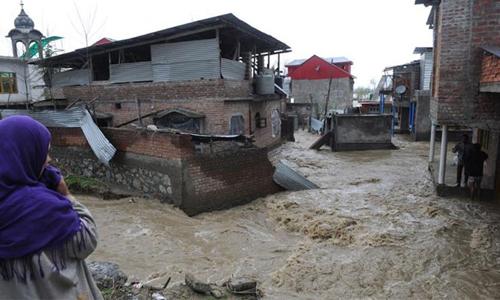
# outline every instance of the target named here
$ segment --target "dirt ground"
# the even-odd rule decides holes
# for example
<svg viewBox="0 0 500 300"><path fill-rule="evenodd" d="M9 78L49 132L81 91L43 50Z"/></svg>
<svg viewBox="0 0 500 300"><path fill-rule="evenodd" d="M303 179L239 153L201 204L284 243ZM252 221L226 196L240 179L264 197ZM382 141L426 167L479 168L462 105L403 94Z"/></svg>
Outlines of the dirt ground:
<svg viewBox="0 0 500 300"><path fill-rule="evenodd" d="M185 272L189 272L204 280L220 283L234 276L244 276L256 279L266 299L400 298L497 298L500 294L500 207L497 203L473 202L463 199L446 199L435 196L427 166L428 143L410 142L399 136L393 141L400 149L333 153L325 147L320 151L306 149L318 137L299 131L296 135L297 142L286 144L269 154L273 163L283 158L322 189L297 192L284 192L259 199L249 204L224 211L207 213L191 218L178 209L152 200L131 198L108 202L91 196L78 196L93 212L99 226L100 244L90 259L116 262L134 280L163 282L172 276L172 285L183 281Z"/></svg>

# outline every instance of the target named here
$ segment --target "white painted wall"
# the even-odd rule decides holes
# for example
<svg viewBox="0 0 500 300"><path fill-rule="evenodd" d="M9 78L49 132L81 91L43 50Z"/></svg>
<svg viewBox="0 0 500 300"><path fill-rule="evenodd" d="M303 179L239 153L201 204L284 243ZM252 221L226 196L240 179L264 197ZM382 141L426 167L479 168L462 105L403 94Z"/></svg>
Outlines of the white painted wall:
<svg viewBox="0 0 500 300"><path fill-rule="evenodd" d="M0 72L11 72L16 73L17 88L18 92L15 94L0 94L0 105L4 105L8 103L25 103L28 95L29 102L35 102L45 100L44 93L44 83L42 74L36 66L32 65L28 65L25 73L25 64L22 60L11 57L0 57ZM28 93L26 92L26 88L25 79L28 87Z"/></svg>

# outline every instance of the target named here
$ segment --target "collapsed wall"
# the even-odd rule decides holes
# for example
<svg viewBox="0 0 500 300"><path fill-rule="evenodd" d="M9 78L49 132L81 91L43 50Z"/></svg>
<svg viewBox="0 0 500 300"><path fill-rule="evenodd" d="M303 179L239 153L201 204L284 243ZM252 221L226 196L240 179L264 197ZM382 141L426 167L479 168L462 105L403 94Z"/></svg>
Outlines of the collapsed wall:
<svg viewBox="0 0 500 300"><path fill-rule="evenodd" d="M272 180L274 169L267 157L267 150L258 148L223 147L219 149L196 147L190 136L161 132L106 128L102 131L118 151L108 167L99 163L91 151L81 130L77 128L49 128L53 136L51 153L55 164L60 167L65 175L69 174L95 178L103 181L122 186L180 207L190 216L203 212L227 208L245 203L262 196L279 191L279 189Z"/></svg>

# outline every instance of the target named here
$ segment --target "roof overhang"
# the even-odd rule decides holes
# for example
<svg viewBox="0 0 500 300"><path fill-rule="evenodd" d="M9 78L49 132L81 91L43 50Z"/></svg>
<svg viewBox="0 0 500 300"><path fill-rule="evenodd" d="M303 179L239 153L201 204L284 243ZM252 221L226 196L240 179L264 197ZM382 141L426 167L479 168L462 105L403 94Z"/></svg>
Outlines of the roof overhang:
<svg viewBox="0 0 500 300"><path fill-rule="evenodd" d="M78 49L74 51L42 60L36 63L48 66L68 66L81 64L89 56L132 47L157 43L166 42L199 34L204 32L217 30L224 31L228 31L228 37L241 39L243 44L246 40L247 44L252 44L252 49L246 49L257 54L270 54L290 52L290 46L265 33L260 31L239 19L232 14L226 14L185 24L154 32L139 36L110 43L98 45L93 45L89 47ZM221 40L225 37L221 35Z"/></svg>
<svg viewBox="0 0 500 300"><path fill-rule="evenodd" d="M416 47L414 50L413 54L418 54L423 55L421 54L433 52L433 47Z"/></svg>
<svg viewBox="0 0 500 300"><path fill-rule="evenodd" d="M424 4L422 5L428 6L435 5L439 5L441 1L442 0L415 0L415 5Z"/></svg>
<svg viewBox="0 0 500 300"><path fill-rule="evenodd" d="M483 46L482 49L488 53L492 54L498 57L500 57L500 47L490 46Z"/></svg>

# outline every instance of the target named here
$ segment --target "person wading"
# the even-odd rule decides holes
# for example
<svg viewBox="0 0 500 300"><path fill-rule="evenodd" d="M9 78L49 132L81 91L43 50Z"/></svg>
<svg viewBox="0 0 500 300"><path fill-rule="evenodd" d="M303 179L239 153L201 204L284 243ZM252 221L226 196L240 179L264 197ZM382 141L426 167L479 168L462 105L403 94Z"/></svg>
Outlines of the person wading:
<svg viewBox="0 0 500 300"><path fill-rule="evenodd" d="M102 295L95 284L84 260L88 256L93 252L97 244L96 225L89 211L70 194L64 180L57 169L48 165L50 159L48 155L51 137L49 131L40 123L26 116L12 116L0 121L0 299L102 299Z"/></svg>
<svg viewBox="0 0 500 300"><path fill-rule="evenodd" d="M462 173L464 173L465 181L465 185L467 184L468 180L468 175L466 171L464 169L465 164L465 160L467 156L467 153L472 150L472 145L469 141L469 138L467 134L463 134L463 140L459 143L455 145L455 146L452 150L453 153L457 153L457 175L456 186L458 187L462 186Z"/></svg>
<svg viewBox="0 0 500 300"><path fill-rule="evenodd" d="M465 167L469 177L469 184L471 200L474 200L475 197L480 198L480 187L483 175L483 171L484 163L488 158L488 156L485 152L481 151L481 144L477 143L473 145L472 150L466 156L466 163Z"/></svg>

